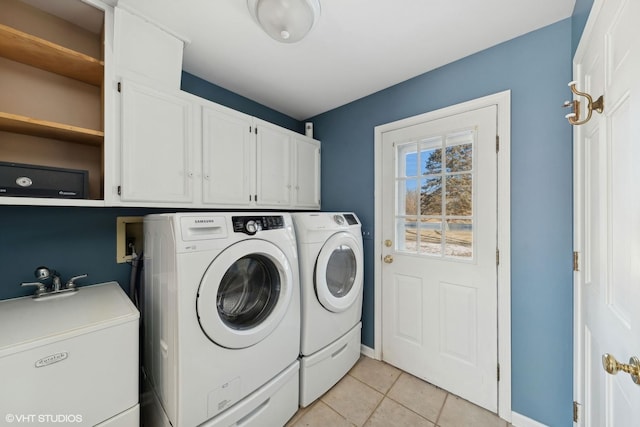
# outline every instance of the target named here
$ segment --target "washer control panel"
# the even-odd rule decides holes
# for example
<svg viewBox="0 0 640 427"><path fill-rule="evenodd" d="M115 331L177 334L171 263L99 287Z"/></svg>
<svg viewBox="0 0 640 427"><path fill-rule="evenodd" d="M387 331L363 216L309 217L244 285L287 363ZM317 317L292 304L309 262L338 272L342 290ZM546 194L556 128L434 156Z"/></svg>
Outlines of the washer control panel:
<svg viewBox="0 0 640 427"><path fill-rule="evenodd" d="M265 230L282 229L285 225L283 216L233 216L232 218L233 228L234 232L240 232L249 235L253 235L260 231Z"/></svg>

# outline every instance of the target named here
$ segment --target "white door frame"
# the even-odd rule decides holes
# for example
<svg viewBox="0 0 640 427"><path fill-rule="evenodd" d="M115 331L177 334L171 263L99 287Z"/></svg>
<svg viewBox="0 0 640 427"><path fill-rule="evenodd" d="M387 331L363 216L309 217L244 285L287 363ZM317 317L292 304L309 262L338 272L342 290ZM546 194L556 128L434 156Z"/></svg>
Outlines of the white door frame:
<svg viewBox="0 0 640 427"><path fill-rule="evenodd" d="M374 231L375 238L374 254L374 359L382 360L382 305L380 297L382 293L382 242L379 238L382 228L382 180L381 176L382 166L382 133L390 131L492 105L498 105L497 131L500 138L498 157L498 247L500 251L498 270L498 357L500 365L500 380L498 384L498 414L503 420L511 421L511 311L510 226L510 104L511 92L509 90L469 101L375 127L374 132L374 173L375 218Z"/></svg>

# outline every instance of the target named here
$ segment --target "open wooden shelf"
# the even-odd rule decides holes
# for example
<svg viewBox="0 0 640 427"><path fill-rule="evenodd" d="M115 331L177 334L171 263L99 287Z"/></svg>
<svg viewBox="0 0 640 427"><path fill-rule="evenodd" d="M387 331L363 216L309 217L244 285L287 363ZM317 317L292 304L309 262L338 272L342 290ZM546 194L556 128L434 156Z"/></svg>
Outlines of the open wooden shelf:
<svg viewBox="0 0 640 427"><path fill-rule="evenodd" d="M103 144L104 136L104 132L43 120L36 119L4 112L0 112L0 131L4 131L68 141L90 145L99 146Z"/></svg>
<svg viewBox="0 0 640 427"><path fill-rule="evenodd" d="M102 86L104 70L104 62L92 57L20 31L0 23L0 56L25 64L58 74L96 86Z"/></svg>

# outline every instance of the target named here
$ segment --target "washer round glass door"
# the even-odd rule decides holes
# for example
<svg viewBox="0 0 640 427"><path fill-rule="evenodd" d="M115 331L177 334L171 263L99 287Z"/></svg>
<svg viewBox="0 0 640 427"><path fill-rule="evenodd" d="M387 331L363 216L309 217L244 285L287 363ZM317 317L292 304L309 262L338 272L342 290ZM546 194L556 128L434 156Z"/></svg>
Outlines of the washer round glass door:
<svg viewBox="0 0 640 427"><path fill-rule="evenodd" d="M210 340L221 346L229 348L243 348L251 346L263 340L275 329L287 312L293 293L293 276L291 266L286 256L276 245L260 239L251 239L239 242L229 247L222 252L211 262L202 279L199 287L196 306L199 321L202 329Z"/></svg>
<svg viewBox="0 0 640 427"><path fill-rule="evenodd" d="M352 234L341 232L333 235L326 241L321 250L316 261L315 276L316 293L321 304L328 310L335 312L341 312L347 310L361 295L363 283L363 265L362 244Z"/></svg>

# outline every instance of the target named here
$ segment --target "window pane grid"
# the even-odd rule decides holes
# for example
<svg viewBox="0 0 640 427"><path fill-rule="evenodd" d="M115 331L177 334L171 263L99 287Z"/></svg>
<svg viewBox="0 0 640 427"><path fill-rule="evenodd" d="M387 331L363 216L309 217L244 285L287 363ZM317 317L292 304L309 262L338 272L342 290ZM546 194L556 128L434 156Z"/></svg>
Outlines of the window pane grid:
<svg viewBox="0 0 640 427"><path fill-rule="evenodd" d="M396 240L396 250L420 255L470 260L473 256L474 219L473 214L473 184L475 171L473 167L473 146L475 139L475 130L465 130L457 132L401 143L396 145Z"/></svg>

